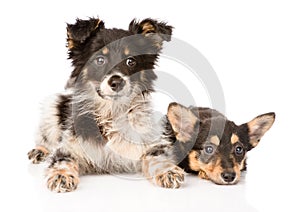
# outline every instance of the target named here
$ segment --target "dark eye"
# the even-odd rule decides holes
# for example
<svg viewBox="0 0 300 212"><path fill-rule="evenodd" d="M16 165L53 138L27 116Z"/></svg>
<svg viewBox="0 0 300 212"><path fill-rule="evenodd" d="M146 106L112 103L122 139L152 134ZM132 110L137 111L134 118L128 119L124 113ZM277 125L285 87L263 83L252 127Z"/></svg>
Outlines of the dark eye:
<svg viewBox="0 0 300 212"><path fill-rule="evenodd" d="M131 58L127 58L126 63L127 66L130 67L134 67L136 64L136 60L134 58L130 57Z"/></svg>
<svg viewBox="0 0 300 212"><path fill-rule="evenodd" d="M105 60L104 56L98 56L96 59L96 64L100 66L104 65L106 61Z"/></svg>
<svg viewBox="0 0 300 212"><path fill-rule="evenodd" d="M239 146L236 146L235 149L235 154L239 156L243 154L244 152L244 151L243 147Z"/></svg>
<svg viewBox="0 0 300 212"><path fill-rule="evenodd" d="M214 150L214 147L210 145L206 145L208 146L205 146L204 150L206 154L210 154L208 155L213 154Z"/></svg>

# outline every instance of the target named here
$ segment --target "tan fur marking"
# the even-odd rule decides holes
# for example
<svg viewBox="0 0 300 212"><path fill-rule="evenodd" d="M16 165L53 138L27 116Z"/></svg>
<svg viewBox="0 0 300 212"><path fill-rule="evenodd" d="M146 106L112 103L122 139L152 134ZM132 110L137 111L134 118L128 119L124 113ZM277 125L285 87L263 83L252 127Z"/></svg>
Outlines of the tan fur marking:
<svg viewBox="0 0 300 212"><path fill-rule="evenodd" d="M256 147L258 145L259 141L257 140L250 140L250 145L251 143L252 147Z"/></svg>
<svg viewBox="0 0 300 212"><path fill-rule="evenodd" d="M146 23L144 24L142 30L143 28L143 33L141 34L145 34L150 31L155 31L155 30L154 26L150 23Z"/></svg>
<svg viewBox="0 0 300 212"><path fill-rule="evenodd" d="M67 44L68 49L70 49L74 48L74 44L73 39L70 32L67 32L67 38L68 46Z"/></svg>
<svg viewBox="0 0 300 212"><path fill-rule="evenodd" d="M99 18L98 21L94 29L94 31L97 27L98 29L98 27L101 22L101 20Z"/></svg>
<svg viewBox="0 0 300 212"><path fill-rule="evenodd" d="M221 180L221 174L223 171L222 167L221 166L221 161L219 158L214 164L208 163L210 164L206 164L203 168L201 167L206 174L209 179L216 183L220 184L224 183Z"/></svg>
<svg viewBox="0 0 300 212"><path fill-rule="evenodd" d="M196 171L200 171L200 169L201 169L199 160L197 159L198 157L198 152L197 152L193 150L189 153L189 165L192 170Z"/></svg>
<svg viewBox="0 0 300 212"><path fill-rule="evenodd" d="M208 176L206 174L203 170L200 170L198 174L198 176L202 179L209 180Z"/></svg>
<svg viewBox="0 0 300 212"><path fill-rule="evenodd" d="M234 144L238 142L239 141L239 137L235 134L233 133L231 137L231 143Z"/></svg>
<svg viewBox="0 0 300 212"><path fill-rule="evenodd" d="M109 49L107 47L103 47L102 49L102 53L105 55L109 53Z"/></svg>
<svg viewBox="0 0 300 212"><path fill-rule="evenodd" d="M45 147L41 146L36 146L36 149L40 150L45 154L49 154L48 148L47 150Z"/></svg>
<svg viewBox="0 0 300 212"><path fill-rule="evenodd" d="M125 47L124 52L124 53L127 57L130 53L130 51L128 47Z"/></svg>
<svg viewBox="0 0 300 212"><path fill-rule="evenodd" d="M240 171L241 170L246 167L244 167L244 166L246 158L247 157L245 157L238 166Z"/></svg>
<svg viewBox="0 0 300 212"><path fill-rule="evenodd" d="M68 48L70 49L74 48L74 43L72 39L68 39Z"/></svg>
<svg viewBox="0 0 300 212"><path fill-rule="evenodd" d="M219 146L220 142L220 138L219 140L218 136L213 136L210 138L210 142L215 145L218 146Z"/></svg>
<svg viewBox="0 0 300 212"><path fill-rule="evenodd" d="M210 180L218 184L223 184L221 177L221 172L222 174L223 170L221 166L221 161L219 158L217 161L208 163L208 164L203 163L200 161L198 161L199 170L196 171L199 171L198 176L203 179Z"/></svg>

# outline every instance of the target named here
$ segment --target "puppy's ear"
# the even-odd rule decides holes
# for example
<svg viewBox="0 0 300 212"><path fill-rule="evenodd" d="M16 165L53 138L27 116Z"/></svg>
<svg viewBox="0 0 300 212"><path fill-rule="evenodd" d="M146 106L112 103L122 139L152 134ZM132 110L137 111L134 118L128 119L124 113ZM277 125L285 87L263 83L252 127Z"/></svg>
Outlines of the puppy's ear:
<svg viewBox="0 0 300 212"><path fill-rule="evenodd" d="M167 116L170 123L177 139L178 140L182 142L186 142L191 140L193 136L196 132L198 130L197 127L199 123L199 119L193 114L191 110L177 103L171 103L168 108L168 111Z"/></svg>
<svg viewBox="0 0 300 212"><path fill-rule="evenodd" d="M151 37L155 39L157 43L161 45L163 41L169 41L171 40L172 30L173 26L168 25L164 22L159 22L159 21L148 18L146 19L145 19L140 22L136 21L134 18L129 25L129 31L130 31L136 34L142 34L146 36Z"/></svg>
<svg viewBox="0 0 300 212"><path fill-rule="evenodd" d="M253 148L258 145L258 144L260 140L266 132L270 129L273 124L275 120L275 113L267 113L258 116L249 122L247 123L248 129L249 140L251 147L252 148Z"/></svg>
<svg viewBox="0 0 300 212"><path fill-rule="evenodd" d="M75 24L67 24L67 46L69 50L75 48L86 41L92 34L94 32L99 29L103 29L104 27L104 22L97 18L90 18L89 20L85 20L77 19Z"/></svg>

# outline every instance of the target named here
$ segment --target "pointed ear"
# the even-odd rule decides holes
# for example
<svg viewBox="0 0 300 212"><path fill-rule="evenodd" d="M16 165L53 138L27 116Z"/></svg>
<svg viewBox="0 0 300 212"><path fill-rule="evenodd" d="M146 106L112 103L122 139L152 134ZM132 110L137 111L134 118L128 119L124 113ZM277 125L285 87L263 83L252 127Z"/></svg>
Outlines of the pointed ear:
<svg viewBox="0 0 300 212"><path fill-rule="evenodd" d="M97 18L90 18L89 20L85 20L77 19L75 24L67 24L67 46L69 50L75 48L86 41L91 35L92 33L98 29L103 29L104 27L104 22Z"/></svg>
<svg viewBox="0 0 300 212"><path fill-rule="evenodd" d="M145 19L140 22L136 21L134 18L129 25L129 31L130 31L136 34L142 34L148 37L151 37L156 40L157 43L161 46L163 41L169 41L171 40L172 30L173 26L168 25L164 22L159 22L159 21L148 18L146 19Z"/></svg>
<svg viewBox="0 0 300 212"><path fill-rule="evenodd" d="M178 140L182 142L186 142L191 140L194 134L197 129L199 123L199 119L192 113L192 111L185 107L177 103L171 103L168 108L168 111L167 116L170 123L177 139Z"/></svg>
<svg viewBox="0 0 300 212"><path fill-rule="evenodd" d="M257 145L264 134L270 129L273 124L275 120L275 113L268 113L258 116L249 122L247 123L248 129L249 141L253 149Z"/></svg>

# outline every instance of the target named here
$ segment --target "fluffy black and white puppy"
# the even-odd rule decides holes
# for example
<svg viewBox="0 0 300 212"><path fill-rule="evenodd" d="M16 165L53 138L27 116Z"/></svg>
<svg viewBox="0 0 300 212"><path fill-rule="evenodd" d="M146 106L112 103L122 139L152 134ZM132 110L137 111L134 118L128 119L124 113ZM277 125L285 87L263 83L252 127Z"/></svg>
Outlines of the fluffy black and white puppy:
<svg viewBox="0 0 300 212"><path fill-rule="evenodd" d="M95 17L88 20L77 19L76 23L67 25L69 57L72 61L74 69L68 82L65 92L57 95L46 103L39 129L36 142L36 147L28 153L29 158L33 163L37 163L48 160L50 164L46 171L48 189L58 192L65 192L75 190L79 182L79 175L84 174L123 173L121 172L134 173L143 171L144 175L156 184L166 187L179 187L184 177L183 170L173 164L171 159L166 163L149 166L148 159L144 163L140 157L154 144L161 142L159 125L154 122L150 95L153 90L153 82L157 78L153 70L161 49L163 41L169 41L171 37L172 27L165 23L150 19L146 19L140 22L133 20L130 24L128 30L116 29L106 29L103 22Z"/></svg>

